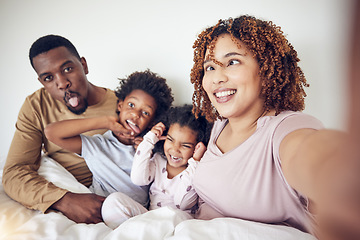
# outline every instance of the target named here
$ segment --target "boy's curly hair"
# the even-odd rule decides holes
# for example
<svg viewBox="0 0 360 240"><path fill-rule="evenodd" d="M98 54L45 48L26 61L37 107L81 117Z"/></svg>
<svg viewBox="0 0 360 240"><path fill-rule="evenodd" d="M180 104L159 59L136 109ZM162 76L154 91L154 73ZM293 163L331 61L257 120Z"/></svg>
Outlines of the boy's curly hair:
<svg viewBox="0 0 360 240"><path fill-rule="evenodd" d="M297 63L300 61L295 50L285 37L280 28L275 25L270 21L264 21L248 15L244 15L234 19L221 20L214 26L208 28L198 35L198 37L193 46L194 50L194 64L191 73L191 83L194 84L193 102L195 115L198 116L202 113L209 121L213 121L220 117L218 112L213 107L206 93L202 87L202 81L204 74L204 68L203 66L205 55L208 48L211 60L217 62L214 58L214 49L217 38L223 34L229 34L235 43L237 38L253 55L259 65L259 73L260 77L263 82L263 86L260 94L264 99L264 111L275 110L277 114L285 110L299 111L304 109L304 99L306 95L303 87L308 87L305 77L301 69Z"/></svg>
<svg viewBox="0 0 360 240"><path fill-rule="evenodd" d="M147 69L146 71L140 72L138 71L133 73L126 78L120 79L120 85L116 88L115 93L118 99L122 101L134 90L141 90L145 92L154 98L156 102L157 106L155 113L154 122L157 122L157 119L167 112L172 104L174 99L172 95L172 90L167 84L165 79Z"/></svg>
<svg viewBox="0 0 360 240"><path fill-rule="evenodd" d="M192 111L193 106L189 104L184 104L186 105L170 107L169 114L163 116L162 121L166 127L166 131L164 131L163 135L167 135L167 133L171 125L178 124L182 127L187 127L197 133L196 143L203 142L207 146L209 140L212 127L212 123L208 122L204 116L195 117ZM152 152L158 152L164 156L164 151L163 147L164 141L159 141L155 146Z"/></svg>

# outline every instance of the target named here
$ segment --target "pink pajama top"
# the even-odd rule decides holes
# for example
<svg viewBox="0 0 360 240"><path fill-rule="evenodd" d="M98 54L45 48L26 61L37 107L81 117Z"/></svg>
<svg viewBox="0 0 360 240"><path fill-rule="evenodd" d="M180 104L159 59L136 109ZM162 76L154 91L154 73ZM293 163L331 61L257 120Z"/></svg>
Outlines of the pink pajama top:
<svg viewBox="0 0 360 240"><path fill-rule="evenodd" d="M232 217L266 223L290 225L304 231L310 231L311 228L307 213L307 199L294 190L287 182L282 172L279 154L279 147L281 142L286 135L296 130L305 128L318 129L324 128L322 123L313 117L300 112L285 111L276 116L266 116L258 119L256 131L244 142L230 151L222 153L215 144L219 135L227 123L227 120L218 120L214 123L208 147L196 170L193 182L194 187L202 202L196 216L201 219L210 219L218 217Z"/></svg>
<svg viewBox="0 0 360 240"><path fill-rule="evenodd" d="M158 153L152 154L153 147L159 140L153 132L149 131L144 137L143 141L140 143L134 156L133 164L131 174L131 180L137 185L146 185L151 184L149 191L150 203L149 210L159 208L164 206L168 206L186 211L192 214L192 207L197 203L198 197L192 185L193 175L198 164L199 163L192 158L189 159L187 168L171 179L168 178L168 173L166 169L167 165L167 159L163 157Z"/></svg>

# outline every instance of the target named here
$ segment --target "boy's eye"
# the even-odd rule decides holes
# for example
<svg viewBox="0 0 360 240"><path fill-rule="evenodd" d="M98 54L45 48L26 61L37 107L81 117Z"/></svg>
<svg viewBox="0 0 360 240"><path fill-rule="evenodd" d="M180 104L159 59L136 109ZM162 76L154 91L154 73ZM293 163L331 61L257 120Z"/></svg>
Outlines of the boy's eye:
<svg viewBox="0 0 360 240"><path fill-rule="evenodd" d="M145 111L143 111L143 115L148 116L150 116L150 113Z"/></svg>
<svg viewBox="0 0 360 240"><path fill-rule="evenodd" d="M128 105L129 107L133 108L135 105L133 103L129 102Z"/></svg>

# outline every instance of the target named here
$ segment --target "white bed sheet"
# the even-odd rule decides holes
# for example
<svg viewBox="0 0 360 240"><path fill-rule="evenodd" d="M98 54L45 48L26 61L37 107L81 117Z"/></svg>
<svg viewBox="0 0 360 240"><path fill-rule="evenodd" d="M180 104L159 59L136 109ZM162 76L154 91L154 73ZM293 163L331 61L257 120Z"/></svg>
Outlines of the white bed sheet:
<svg viewBox="0 0 360 240"><path fill-rule="evenodd" d="M2 185L0 185L0 240L25 240L58 239L74 240L83 239L87 240L114 239L137 239L156 240L167 239L171 240L196 239L217 240L221 239L268 240L288 240L292 239L301 240L317 240L314 237L291 227L271 225L231 218L220 218L207 221L202 220L190 219L189 215L179 210L165 207L131 218L116 229L112 230L102 223L96 224L78 224L68 219L60 213L53 212L45 214L35 211L27 209L7 196L4 191ZM77 182L74 177L58 164L54 161L48 158L43 158L42 165L38 172L57 185L68 189L74 192L90 192L87 188ZM2 177L2 170L0 170L0 177Z"/></svg>

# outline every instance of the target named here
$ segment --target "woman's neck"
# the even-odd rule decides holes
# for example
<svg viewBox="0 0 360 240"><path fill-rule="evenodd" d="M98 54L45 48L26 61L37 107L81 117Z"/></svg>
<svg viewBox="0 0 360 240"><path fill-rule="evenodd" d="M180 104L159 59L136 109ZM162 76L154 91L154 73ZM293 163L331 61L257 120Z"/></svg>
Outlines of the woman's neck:
<svg viewBox="0 0 360 240"><path fill-rule="evenodd" d="M216 142L216 144L221 151L225 153L231 150L244 142L256 131L258 119L264 116L270 116L275 115L275 111L269 111L267 112L263 111L256 114L250 115L247 117L232 118L228 119L228 123L221 132Z"/></svg>

